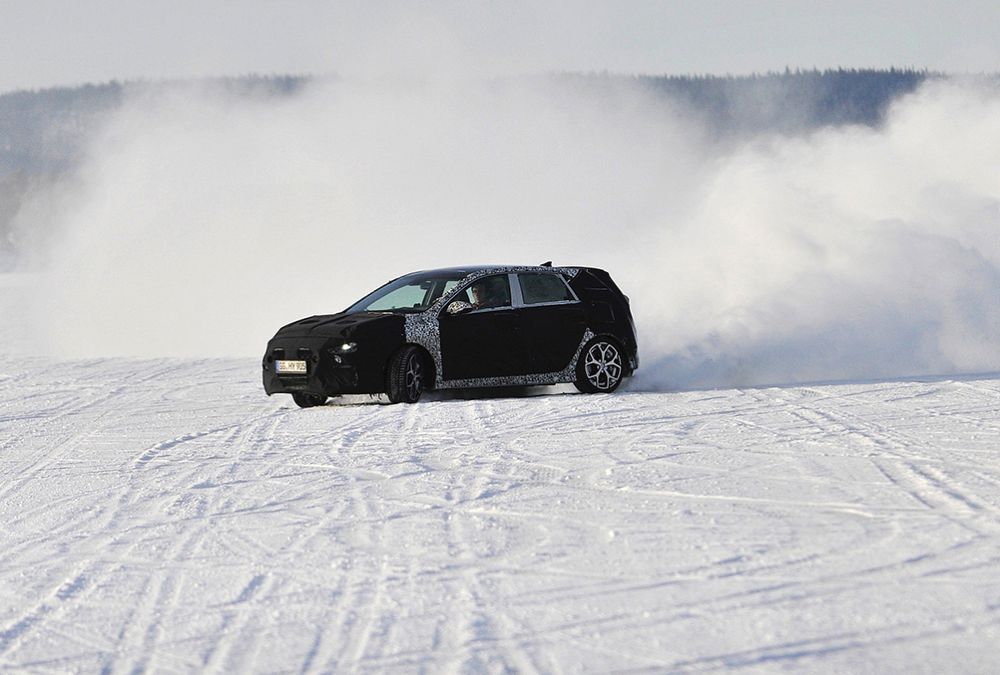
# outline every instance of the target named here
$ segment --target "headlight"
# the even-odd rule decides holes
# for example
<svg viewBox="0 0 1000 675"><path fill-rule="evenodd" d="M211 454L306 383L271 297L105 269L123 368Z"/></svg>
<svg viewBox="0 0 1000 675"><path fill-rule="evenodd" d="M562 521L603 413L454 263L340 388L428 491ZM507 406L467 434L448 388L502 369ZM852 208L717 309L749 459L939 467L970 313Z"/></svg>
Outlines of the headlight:
<svg viewBox="0 0 1000 675"><path fill-rule="evenodd" d="M329 353L336 355L353 353L357 351L357 342L344 342L329 349Z"/></svg>

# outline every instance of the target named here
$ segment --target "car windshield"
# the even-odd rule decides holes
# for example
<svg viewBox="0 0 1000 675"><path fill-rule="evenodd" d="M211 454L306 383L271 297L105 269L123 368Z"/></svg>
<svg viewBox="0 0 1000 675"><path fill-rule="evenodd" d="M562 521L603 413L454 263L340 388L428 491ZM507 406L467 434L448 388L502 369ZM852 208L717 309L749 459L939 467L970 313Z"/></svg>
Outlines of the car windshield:
<svg viewBox="0 0 1000 675"><path fill-rule="evenodd" d="M417 312L424 311L443 295L452 290L467 274L463 273L443 274L439 273L418 273L407 275L388 283L360 300L345 311L349 313L369 311L386 311Z"/></svg>

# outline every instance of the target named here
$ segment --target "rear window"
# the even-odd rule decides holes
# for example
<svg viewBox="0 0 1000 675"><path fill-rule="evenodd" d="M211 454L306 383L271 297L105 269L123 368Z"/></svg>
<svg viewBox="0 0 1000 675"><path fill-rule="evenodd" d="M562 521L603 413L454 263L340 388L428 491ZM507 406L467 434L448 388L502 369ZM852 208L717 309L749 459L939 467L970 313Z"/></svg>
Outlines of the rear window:
<svg viewBox="0 0 1000 675"><path fill-rule="evenodd" d="M517 274L524 304L534 304L569 301L576 299L566 284L560 276L555 274L524 273Z"/></svg>

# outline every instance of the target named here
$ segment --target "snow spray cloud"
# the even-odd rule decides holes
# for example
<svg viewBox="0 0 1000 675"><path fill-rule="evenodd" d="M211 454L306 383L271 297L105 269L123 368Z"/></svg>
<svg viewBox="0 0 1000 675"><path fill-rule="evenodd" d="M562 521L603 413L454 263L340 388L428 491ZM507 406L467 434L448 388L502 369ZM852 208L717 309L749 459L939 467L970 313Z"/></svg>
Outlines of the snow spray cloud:
<svg viewBox="0 0 1000 675"><path fill-rule="evenodd" d="M828 129L803 138L761 141L719 157L709 179L701 185L698 211L687 220L662 229L655 255L670 283L644 285L642 313L651 329L644 334L652 367L644 381L655 388L673 382L689 386L754 384L996 371L1000 366L1000 183L995 162L1000 154L1000 93L974 84L938 81L895 103L881 130L857 127Z"/></svg>
<svg viewBox="0 0 1000 675"><path fill-rule="evenodd" d="M586 264L608 268L631 296L640 334L642 366L633 387L661 389L995 370L1000 368L1000 187L995 166L1000 146L1000 95L968 84L938 81L895 103L882 129L835 127L803 137L758 138L738 147L712 143L691 117L626 84L522 79L484 82L348 81L321 83L289 100L247 103L209 92L182 91L131 101L109 126L79 178L81 188L60 214L62 239L51 255L51 282L41 304L52 347L58 355L257 355L276 326L307 314L339 310L380 282L413 269L474 262Z"/></svg>
<svg viewBox="0 0 1000 675"><path fill-rule="evenodd" d="M663 185L679 195L694 188L690 168L697 161L688 126L671 118L671 110L613 82L600 84L598 93L585 83L520 80L415 82L386 79L318 84L291 99L249 102L208 90L179 89L138 98L127 105L94 144L93 158L83 169L79 197L64 210L45 309L54 350L61 355L256 355L278 326L307 314L339 311L381 283L414 269L481 262L579 262L619 269L634 238L629 231L648 221L673 222L678 199L664 198Z"/></svg>

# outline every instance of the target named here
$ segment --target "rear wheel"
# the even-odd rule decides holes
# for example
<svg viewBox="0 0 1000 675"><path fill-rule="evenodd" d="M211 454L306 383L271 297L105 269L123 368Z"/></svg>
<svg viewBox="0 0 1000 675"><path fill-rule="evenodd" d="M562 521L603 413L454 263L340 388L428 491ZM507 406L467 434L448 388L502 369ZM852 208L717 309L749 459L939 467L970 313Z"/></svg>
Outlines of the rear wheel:
<svg viewBox="0 0 1000 675"><path fill-rule="evenodd" d="M306 408L324 405L327 400L327 396L303 392L296 392L291 395L294 401L300 408Z"/></svg>
<svg viewBox="0 0 1000 675"><path fill-rule="evenodd" d="M586 393L609 393L615 390L622 382L624 375L622 349L617 341L602 337L598 337L585 344L576 367L577 380L573 383L579 391Z"/></svg>
<svg viewBox="0 0 1000 675"><path fill-rule="evenodd" d="M386 376L386 392L390 401L394 403L404 402L409 403L417 402L426 386L425 376L428 371L425 365L424 359L420 349L412 345L408 345L399 350L389 361Z"/></svg>

